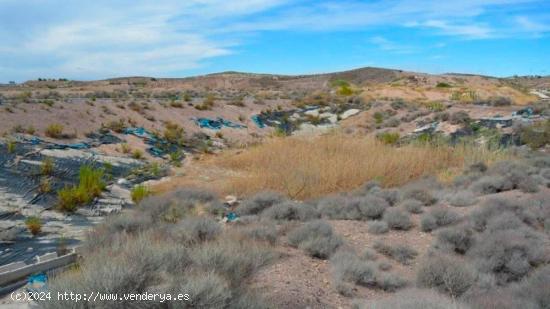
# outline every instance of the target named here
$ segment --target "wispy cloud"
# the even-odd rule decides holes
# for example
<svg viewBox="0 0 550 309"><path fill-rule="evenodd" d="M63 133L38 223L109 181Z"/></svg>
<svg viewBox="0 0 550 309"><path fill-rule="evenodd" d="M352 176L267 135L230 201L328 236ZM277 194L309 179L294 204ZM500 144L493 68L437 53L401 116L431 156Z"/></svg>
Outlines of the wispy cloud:
<svg viewBox="0 0 550 309"><path fill-rule="evenodd" d="M15 75L24 76L41 72L39 76L62 76L76 78L83 76L90 78L131 75L169 75L199 67L204 60L230 54L235 41L228 38L213 38L209 35L214 32L212 19L245 16L282 4L283 0L247 0L231 5L226 1L215 0L163 1L154 4L147 1L123 1L117 2L98 0L93 4L85 3L82 8L69 3L69 8L62 6L62 1L51 0L40 3L34 0L38 8L31 9L30 13L40 15L59 14L57 19L44 22L40 27L6 22L5 28L12 28L0 34L11 43L9 48L0 49L4 59L31 58L42 58L42 62L26 67L19 62L15 68L8 63L4 66ZM10 4L17 9L17 5L11 0L0 0L0 6ZM53 12L57 8L58 4L60 12Z"/></svg>
<svg viewBox="0 0 550 309"><path fill-rule="evenodd" d="M413 27L418 27L433 28L438 30L438 34L443 35L453 36L457 36L468 39L485 39L495 37L498 35L496 30L493 29L487 25L479 24L461 24L451 23L447 21L439 20L429 20L419 23L417 22L409 23L408 26Z"/></svg>
<svg viewBox="0 0 550 309"><path fill-rule="evenodd" d="M550 16L546 16L547 21L546 23L542 22L536 21L526 16L516 16L515 20L520 29L526 32L530 32L533 35L541 35L550 32Z"/></svg>
<svg viewBox="0 0 550 309"><path fill-rule="evenodd" d="M370 42L378 47L379 49L399 54L403 54L412 53L418 51L418 48L411 46L397 43L386 38L381 36L375 36L370 39Z"/></svg>

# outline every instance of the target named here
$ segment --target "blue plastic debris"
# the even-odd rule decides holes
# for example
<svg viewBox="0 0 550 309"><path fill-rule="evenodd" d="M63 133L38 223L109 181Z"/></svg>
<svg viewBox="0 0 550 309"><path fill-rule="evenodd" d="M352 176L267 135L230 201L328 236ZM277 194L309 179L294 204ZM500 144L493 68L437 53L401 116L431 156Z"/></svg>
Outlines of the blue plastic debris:
<svg viewBox="0 0 550 309"><path fill-rule="evenodd" d="M246 128L246 126L244 125L239 124L235 123L232 122L224 119L220 117L219 116L218 121L222 122L223 125L230 128L238 128L236 129Z"/></svg>
<svg viewBox="0 0 550 309"><path fill-rule="evenodd" d="M142 127L138 127L136 128L125 128L123 132L125 134L129 134L134 135L138 137L150 140L154 140L156 141L154 134L148 131Z"/></svg>
<svg viewBox="0 0 550 309"><path fill-rule="evenodd" d="M157 157L161 157L165 155L166 153L165 151L157 147L151 147L146 150L150 153L150 154Z"/></svg>
<svg viewBox="0 0 550 309"><path fill-rule="evenodd" d="M41 143L43 141L39 138L34 136L30 138L29 141L32 145L37 145Z"/></svg>
<svg viewBox="0 0 550 309"><path fill-rule="evenodd" d="M68 148L75 149L87 149L91 147L88 144L84 143L74 143L76 144L71 144L67 145Z"/></svg>
<svg viewBox="0 0 550 309"><path fill-rule="evenodd" d="M27 289L28 291L37 292L45 291L47 288L47 283L48 279L46 274L44 273L40 273L32 275L27 279Z"/></svg>
<svg viewBox="0 0 550 309"><path fill-rule="evenodd" d="M231 212L227 214L227 221L230 222L236 221L238 219L238 215L236 213L232 212Z"/></svg>
<svg viewBox="0 0 550 309"><path fill-rule="evenodd" d="M527 107L527 108L522 109L515 112L513 112L512 116L519 116L527 118L531 117L534 115L534 111L531 107Z"/></svg>
<svg viewBox="0 0 550 309"><path fill-rule="evenodd" d="M197 124L200 128L206 128L210 129L217 130L221 129L222 125L220 122L206 118L197 118L199 119L194 119Z"/></svg>
<svg viewBox="0 0 550 309"><path fill-rule="evenodd" d="M50 149L57 149L61 150L68 149L78 149L76 150L88 149L92 147L89 144L85 143L81 142L83 143L65 144L63 144L53 143L46 146L45 148Z"/></svg>
<svg viewBox="0 0 550 309"><path fill-rule="evenodd" d="M265 126L265 124L261 118L260 115L253 115L251 118L254 123L260 128L264 128Z"/></svg>
<svg viewBox="0 0 550 309"><path fill-rule="evenodd" d="M215 120L207 118L192 118L200 128L206 128L214 130L220 130L223 126L231 128L236 128L240 129L242 128L246 128L246 126L240 124L234 123L228 120L219 117Z"/></svg>

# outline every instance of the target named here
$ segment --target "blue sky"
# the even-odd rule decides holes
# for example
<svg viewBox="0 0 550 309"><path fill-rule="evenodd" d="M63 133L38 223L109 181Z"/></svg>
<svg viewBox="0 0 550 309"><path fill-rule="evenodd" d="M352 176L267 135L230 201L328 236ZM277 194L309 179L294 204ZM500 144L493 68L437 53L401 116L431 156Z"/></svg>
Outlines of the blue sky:
<svg viewBox="0 0 550 309"><path fill-rule="evenodd" d="M0 0L0 82L45 78L67 78L85 80L124 76L178 77L232 70L265 73L300 74L337 71L366 66L394 68L434 73L459 72L502 76L534 74L550 75L550 0L490 0L436 1L394 0L372 1L346 0L154 0L96 0L92 1L32 0Z"/></svg>

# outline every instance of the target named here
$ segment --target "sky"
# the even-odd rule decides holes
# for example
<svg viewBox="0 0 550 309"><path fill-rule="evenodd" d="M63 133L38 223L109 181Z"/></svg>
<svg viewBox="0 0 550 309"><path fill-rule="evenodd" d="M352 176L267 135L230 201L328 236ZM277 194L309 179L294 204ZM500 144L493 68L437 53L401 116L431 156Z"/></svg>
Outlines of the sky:
<svg viewBox="0 0 550 309"><path fill-rule="evenodd" d="M550 0L471 0L453 1L431 0L315 0L80 0L0 0L0 82L22 81L40 78L62 78L89 80L128 76L180 77L227 71L286 74L307 74L339 71L367 66L390 68L432 73L458 72L498 76L525 75L550 75Z"/></svg>

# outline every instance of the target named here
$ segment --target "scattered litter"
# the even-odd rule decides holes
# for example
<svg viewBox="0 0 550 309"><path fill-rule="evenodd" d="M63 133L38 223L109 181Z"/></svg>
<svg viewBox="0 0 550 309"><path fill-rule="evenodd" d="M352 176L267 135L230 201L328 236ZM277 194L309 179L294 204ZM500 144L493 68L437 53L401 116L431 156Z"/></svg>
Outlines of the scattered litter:
<svg viewBox="0 0 550 309"><path fill-rule="evenodd" d="M121 178L117 180L117 184L120 185L128 185L129 183L129 181L128 180L124 178Z"/></svg>
<svg viewBox="0 0 550 309"><path fill-rule="evenodd" d="M527 108L522 109L512 113L512 116L520 116L526 118L532 117L534 115L534 111L531 107L527 107Z"/></svg>
<svg viewBox="0 0 550 309"><path fill-rule="evenodd" d="M236 202L238 201L237 197L232 195L229 195L225 197L225 203L230 207L231 207L238 203Z"/></svg>
<svg viewBox="0 0 550 309"><path fill-rule="evenodd" d="M233 212L229 212L231 213L228 213L226 217L228 223L229 222L233 222L238 220L239 218L237 214Z"/></svg>
<svg viewBox="0 0 550 309"><path fill-rule="evenodd" d="M46 149L57 149L61 150L66 149L74 149L79 150L88 149L99 146L105 144L114 144L119 143L122 141L115 136L111 134L90 133L86 136L87 138L85 141L69 144L50 142L45 141L35 136L28 137L26 136L17 136L18 142L25 144L29 144L35 146L42 145Z"/></svg>
<svg viewBox="0 0 550 309"><path fill-rule="evenodd" d="M359 113L362 110L356 109L349 109L341 114L340 117L342 119L346 119Z"/></svg>
<svg viewBox="0 0 550 309"><path fill-rule="evenodd" d="M265 125L264 121L260 115L253 115L251 118L251 119L257 126L257 127L261 128L265 128L266 125Z"/></svg>
<svg viewBox="0 0 550 309"><path fill-rule="evenodd" d="M483 118L479 118L479 124L482 126L490 128L496 128L498 127L502 128L511 127L513 124L513 117L487 117Z"/></svg>
<svg viewBox="0 0 550 309"><path fill-rule="evenodd" d="M314 124L308 123L304 123L300 124L299 129L292 133L295 135L299 136L303 135L320 134L326 133L335 128L337 126L333 124L312 125Z"/></svg>
<svg viewBox="0 0 550 309"><path fill-rule="evenodd" d="M27 280L27 286L26 288L28 292L43 292L47 290L47 283L48 279L46 274L44 273L38 273L40 274L35 274L30 276Z"/></svg>
<svg viewBox="0 0 550 309"><path fill-rule="evenodd" d="M166 153L165 151L157 147L151 147L147 149L147 152L154 156L159 157L161 157L165 155Z"/></svg>
<svg viewBox="0 0 550 309"><path fill-rule="evenodd" d="M304 115L306 115L314 117L318 117L319 115L319 110L317 109L313 109L315 110L309 110L305 112L304 111Z"/></svg>
<svg viewBox="0 0 550 309"><path fill-rule="evenodd" d="M550 97L546 94L539 91L534 90L530 92L532 94L537 96L541 99L550 99Z"/></svg>
<svg viewBox="0 0 550 309"><path fill-rule="evenodd" d="M328 119L329 122L333 124L337 123L338 119L338 116L336 114L325 112L320 115L320 117L324 119Z"/></svg>
<svg viewBox="0 0 550 309"><path fill-rule="evenodd" d="M93 132L87 134L86 137L93 140L99 141L100 144L117 144L122 142L122 140L112 134L108 133L99 133Z"/></svg>
<svg viewBox="0 0 550 309"><path fill-rule="evenodd" d="M420 133L432 133L436 131L438 127L439 123L438 122L435 122L431 123L421 127L414 130L413 133L417 134Z"/></svg>
<svg viewBox="0 0 550 309"><path fill-rule="evenodd" d="M215 120L207 118L192 118L200 128L206 128L214 130L219 130L223 127L234 128L239 129L246 128L246 126L244 125L238 124L222 118L220 117L219 117Z"/></svg>
<svg viewBox="0 0 550 309"><path fill-rule="evenodd" d="M125 128L123 131L124 134L129 134L142 138L151 142L155 142L158 140L157 139L153 133L148 131L142 127L137 127L135 128Z"/></svg>

